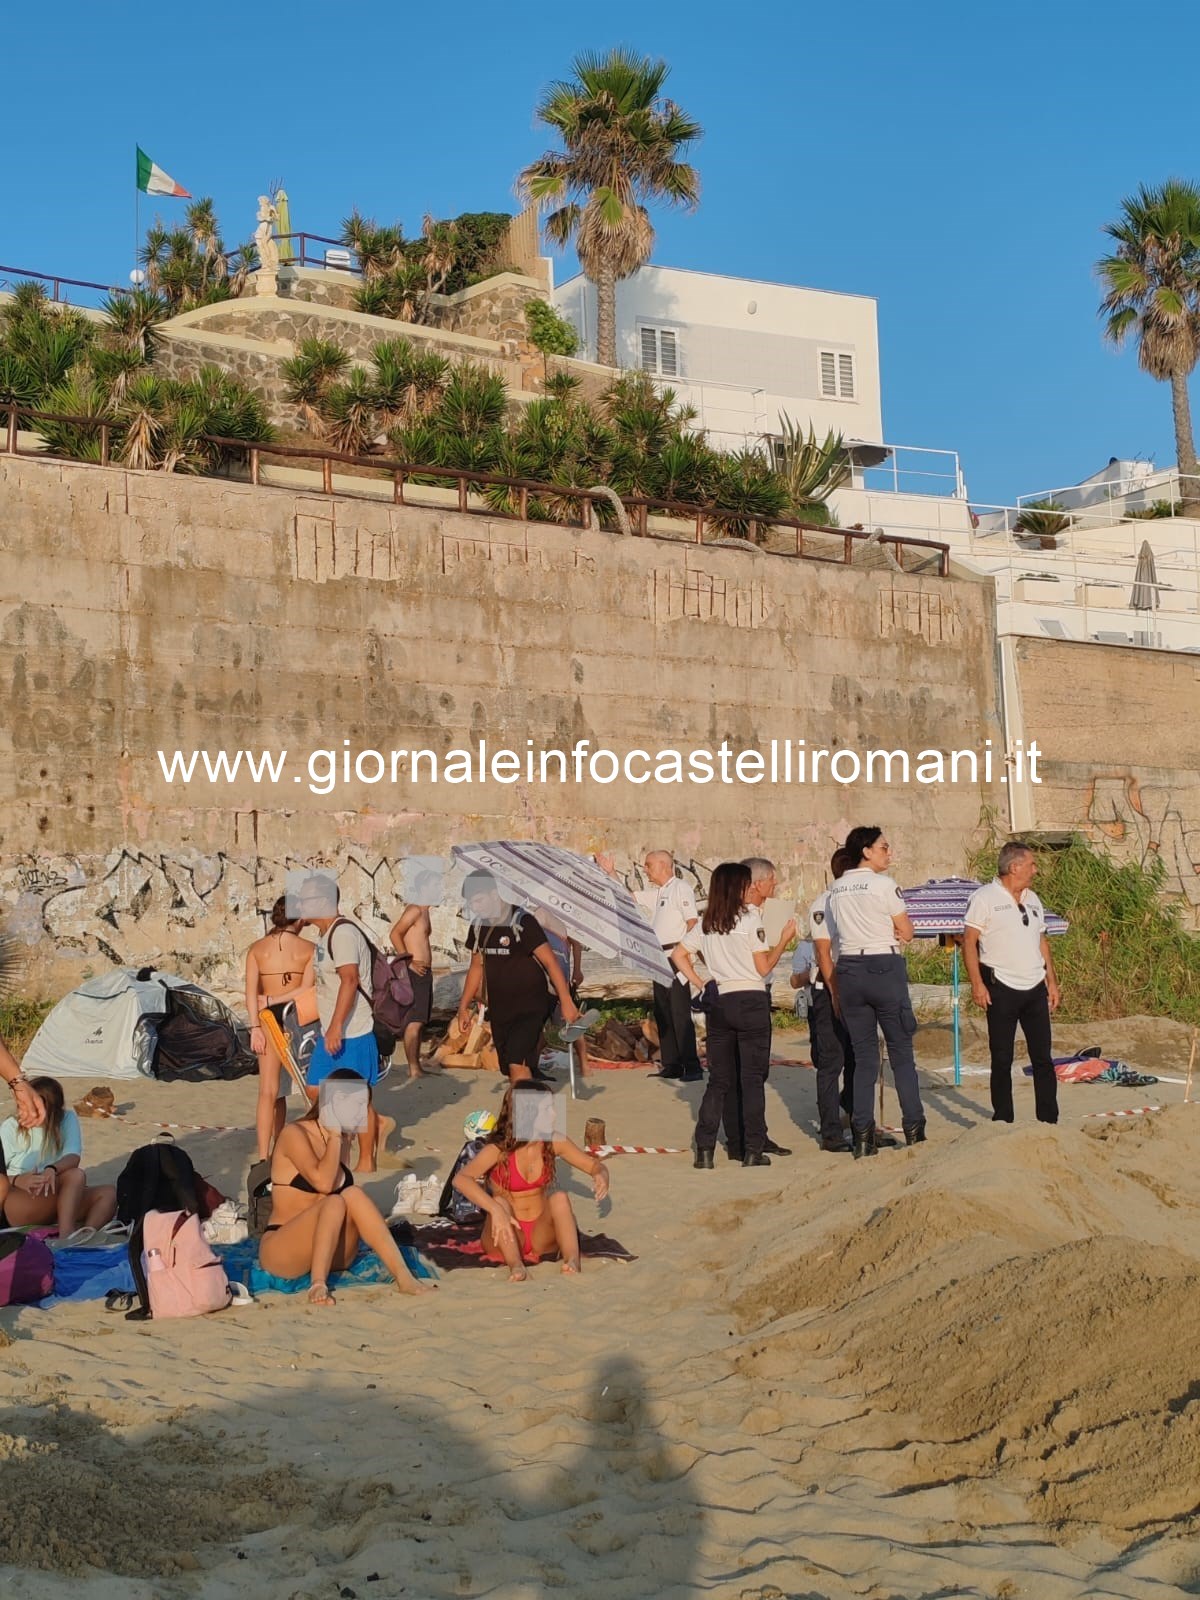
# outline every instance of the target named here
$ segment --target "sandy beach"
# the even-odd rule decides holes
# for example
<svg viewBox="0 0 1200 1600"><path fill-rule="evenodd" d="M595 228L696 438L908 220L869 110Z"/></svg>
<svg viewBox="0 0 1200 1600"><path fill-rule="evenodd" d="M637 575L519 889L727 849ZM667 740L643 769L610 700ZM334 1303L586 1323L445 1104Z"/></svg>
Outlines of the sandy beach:
<svg viewBox="0 0 1200 1600"><path fill-rule="evenodd" d="M862 1162L817 1151L814 1084L803 1034L780 1034L767 1097L771 1134L797 1153L765 1170L692 1171L690 1155L613 1157L612 1212L602 1219L584 1184L571 1180L582 1229L603 1228L639 1256L635 1264L589 1263L577 1282L545 1263L519 1288L497 1271L447 1271L438 1293L415 1302L380 1288L347 1287L332 1311L274 1294L250 1308L186 1322L130 1324L93 1303L1 1313L0 1554L4 1591L20 1600L378 1596L629 1597L702 1593L756 1600L961 1596L1142 1599L1200 1592L1196 1498L1200 1456L1194 1327L1200 1295L1200 1110L1184 1104L1181 1080L1139 1089L1064 1084L1057 1129L1036 1125L1028 1079L1018 1091L1016 1127L989 1123L985 1076L949 1081L945 1028L924 1028L917 1041L929 1116L929 1143ZM88 1168L109 1181L159 1120L249 1127L255 1081L224 1085L114 1084L124 1121L85 1123ZM572 1135L598 1114L613 1141L687 1147L700 1087L649 1081L646 1070L598 1071L569 1111ZM381 1106L401 1122L403 1155L420 1175L449 1168L467 1111L499 1100L498 1079L457 1072L383 1087ZM1170 1023L1134 1020L1058 1031L1058 1046L1096 1043L1144 1070L1183 1080L1189 1033ZM253 1141L250 1132L178 1134L208 1177L239 1195ZM1145 1117L1089 1118L1088 1112L1162 1105ZM386 1211L397 1175L391 1169L370 1184ZM966 1027L967 1063L985 1061L977 1027Z"/></svg>

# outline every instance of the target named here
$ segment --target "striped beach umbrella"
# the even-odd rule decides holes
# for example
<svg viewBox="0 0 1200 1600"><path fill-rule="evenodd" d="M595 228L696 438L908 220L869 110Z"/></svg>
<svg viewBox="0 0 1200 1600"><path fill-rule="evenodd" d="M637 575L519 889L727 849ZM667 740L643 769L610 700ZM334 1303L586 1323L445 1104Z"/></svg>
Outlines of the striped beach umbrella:
<svg viewBox="0 0 1200 1600"><path fill-rule="evenodd" d="M615 959L658 982L670 985L674 975L663 951L626 887L606 874L593 860L562 847L524 841L494 841L453 846L453 856L464 869L490 872L501 892L521 907L543 907L554 914L580 944Z"/></svg>

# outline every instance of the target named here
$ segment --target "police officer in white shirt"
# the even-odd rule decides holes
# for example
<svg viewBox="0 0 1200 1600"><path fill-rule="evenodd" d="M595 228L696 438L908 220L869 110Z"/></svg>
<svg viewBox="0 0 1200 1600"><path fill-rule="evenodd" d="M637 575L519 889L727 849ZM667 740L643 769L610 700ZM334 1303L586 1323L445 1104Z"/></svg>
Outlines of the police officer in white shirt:
<svg viewBox="0 0 1200 1600"><path fill-rule="evenodd" d="M966 912L963 952L975 1002L986 1009L991 1061L991 1098L994 1121L1014 1122L1012 1070L1016 1029L1020 1023L1032 1065L1037 1120L1049 1123L1058 1122L1057 1080L1052 1058L1051 1015L1059 1005L1060 993L1046 933L1044 907L1030 886L1037 870L1036 858L1028 844L1015 841L1004 845L999 852L997 878L973 893Z"/></svg>
<svg viewBox="0 0 1200 1600"><path fill-rule="evenodd" d="M809 1021L809 1033L816 1078L821 1150L831 1153L848 1153L851 1148L844 1133L841 1118L842 1109L852 1110L853 1048L837 1007L835 962L837 954L832 918L828 911L829 890L822 891L811 904L809 912L810 932L814 953ZM835 881L841 879L851 861L844 847L834 851L829 868Z"/></svg>
<svg viewBox="0 0 1200 1600"><path fill-rule="evenodd" d="M693 890L676 873L673 854L663 849L648 851L643 866L651 887L638 893L639 904L650 918L654 934L667 956L700 921ZM661 1070L654 1077L689 1082L702 1080L688 985L678 977L670 985L653 983L654 1013L660 1040Z"/></svg>
<svg viewBox="0 0 1200 1600"><path fill-rule="evenodd" d="M701 988L690 955L699 951L718 992L715 1005L709 1010L707 1036L708 1082L699 1109L695 1133L695 1167L711 1169L722 1118L729 1138L739 1128L744 1166L768 1166L765 1091L771 1048L771 1007L766 982L796 931L794 919L787 921L775 946L768 945L759 910L747 902L752 870L742 863L726 862L714 869L702 922L674 949L673 960L690 982Z"/></svg>
<svg viewBox="0 0 1200 1600"><path fill-rule="evenodd" d="M857 1158L877 1153L873 1103L880 1062L877 1030L882 1029L899 1101L906 1144L925 1141L926 1120L917 1079L912 1040L918 1026L909 996L906 965L900 947L914 936L899 885L886 873L891 859L891 849L878 827L857 827L848 834L845 846L854 865L829 888L827 905L838 947L835 970L838 1002L854 1051L853 1155Z"/></svg>

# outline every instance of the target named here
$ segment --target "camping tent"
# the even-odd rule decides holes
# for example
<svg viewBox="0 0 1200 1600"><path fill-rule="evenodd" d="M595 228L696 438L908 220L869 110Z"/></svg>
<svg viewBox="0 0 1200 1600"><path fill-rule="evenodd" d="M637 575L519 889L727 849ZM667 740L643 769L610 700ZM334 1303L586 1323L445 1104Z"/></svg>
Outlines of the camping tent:
<svg viewBox="0 0 1200 1600"><path fill-rule="evenodd" d="M22 1065L26 1073L118 1079L148 1076L169 1081L240 1077L257 1071L256 1057L249 1051L246 1029L220 1000L192 982L150 969L121 968L85 982L62 999L49 1014L26 1051Z"/></svg>

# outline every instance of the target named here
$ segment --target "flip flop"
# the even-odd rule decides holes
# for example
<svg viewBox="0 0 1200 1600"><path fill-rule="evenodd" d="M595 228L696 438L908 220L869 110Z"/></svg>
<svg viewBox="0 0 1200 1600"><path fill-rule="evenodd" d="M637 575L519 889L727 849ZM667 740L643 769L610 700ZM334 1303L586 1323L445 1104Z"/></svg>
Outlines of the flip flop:
<svg viewBox="0 0 1200 1600"><path fill-rule="evenodd" d="M257 1301L245 1284L238 1282L230 1282L229 1286L231 1294L229 1309L243 1309L257 1305Z"/></svg>
<svg viewBox="0 0 1200 1600"><path fill-rule="evenodd" d="M50 1248L54 1251L76 1247L80 1247L89 1243L96 1237L97 1229L90 1227L81 1227L76 1229L66 1238L59 1238L50 1242Z"/></svg>
<svg viewBox="0 0 1200 1600"><path fill-rule="evenodd" d="M126 1240L130 1237L133 1227L133 1223L122 1223L116 1219L112 1219L97 1231L97 1238L112 1241L121 1241Z"/></svg>
<svg viewBox="0 0 1200 1600"><path fill-rule="evenodd" d="M135 1293L113 1289L106 1294L104 1308L106 1312L127 1312L135 1307L139 1300Z"/></svg>

